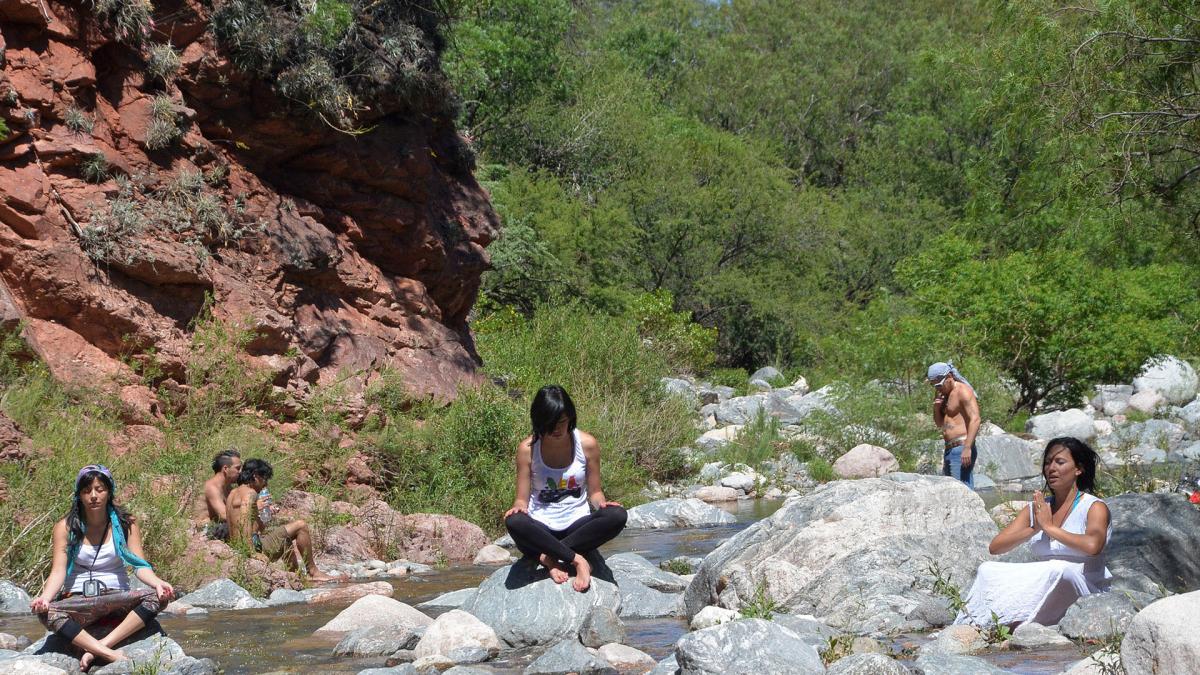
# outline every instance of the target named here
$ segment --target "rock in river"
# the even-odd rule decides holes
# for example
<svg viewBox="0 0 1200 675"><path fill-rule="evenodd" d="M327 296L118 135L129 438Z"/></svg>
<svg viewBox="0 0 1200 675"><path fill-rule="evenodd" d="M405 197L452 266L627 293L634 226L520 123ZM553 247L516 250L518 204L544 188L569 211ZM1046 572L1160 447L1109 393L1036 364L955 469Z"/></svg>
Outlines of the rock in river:
<svg viewBox="0 0 1200 675"><path fill-rule="evenodd" d="M927 566L934 559L967 589L997 529L979 496L954 479L898 473L879 478L827 483L808 495L788 501L778 512L735 535L705 558L684 596L689 617L710 604L738 610L762 593L794 614L813 614L833 626L865 633L928 628L912 611L933 598Z"/></svg>

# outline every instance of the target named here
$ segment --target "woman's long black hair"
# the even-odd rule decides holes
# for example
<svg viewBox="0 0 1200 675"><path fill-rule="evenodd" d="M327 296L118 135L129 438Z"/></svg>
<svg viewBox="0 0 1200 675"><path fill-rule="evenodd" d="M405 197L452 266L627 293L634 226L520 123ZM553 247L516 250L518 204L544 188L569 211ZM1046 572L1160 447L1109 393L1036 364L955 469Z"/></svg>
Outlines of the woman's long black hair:
<svg viewBox="0 0 1200 675"><path fill-rule="evenodd" d="M576 408L572 400L563 387L556 385L545 385L537 392L531 405L530 414L533 438L536 440L553 431L561 417L566 416L568 420L569 431L573 431L577 424Z"/></svg>
<svg viewBox="0 0 1200 675"><path fill-rule="evenodd" d="M1066 448L1071 455L1074 463L1083 472L1076 478L1076 488L1082 492L1092 492L1094 488L1097 469L1098 457L1096 452L1084 442L1074 437L1057 437L1048 442L1043 452L1042 471L1044 477L1052 449L1060 447Z"/></svg>
<svg viewBox="0 0 1200 675"><path fill-rule="evenodd" d="M109 492L108 505L116 511L123 533L127 539L133 520L132 516L122 507L115 503L115 492L112 480L106 475L99 471L90 471L77 481L76 487L70 509L66 517L66 523L68 530L68 541L71 546L81 543L86 530L86 526L81 515L83 511L80 494L83 489L91 485L93 481L98 478L105 484Z"/></svg>

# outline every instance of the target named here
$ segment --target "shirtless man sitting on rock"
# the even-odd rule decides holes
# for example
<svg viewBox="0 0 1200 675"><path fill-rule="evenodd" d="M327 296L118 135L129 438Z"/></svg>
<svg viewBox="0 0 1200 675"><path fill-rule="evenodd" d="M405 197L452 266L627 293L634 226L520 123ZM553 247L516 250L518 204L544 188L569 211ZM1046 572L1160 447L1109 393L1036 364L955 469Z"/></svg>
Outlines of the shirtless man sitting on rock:
<svg viewBox="0 0 1200 675"><path fill-rule="evenodd" d="M935 391L933 406L934 424L941 429L945 445L942 475L952 476L974 489L973 470L977 457L975 443L981 421L978 403L974 389L952 364L939 362L930 366L927 373L927 379Z"/></svg>
<svg viewBox="0 0 1200 675"><path fill-rule="evenodd" d="M322 573L313 560L312 539L309 528L304 520L295 520L285 523L271 523L274 516L268 497L260 496L273 475L273 470L269 463L260 459L250 459L244 463L238 478L238 486L230 492L226 504L229 527L229 539L231 544L244 546L264 555L268 560L284 559L289 568L298 568L302 562L310 581L317 582L332 581L336 579Z"/></svg>
<svg viewBox="0 0 1200 675"><path fill-rule="evenodd" d="M228 539L229 532L226 508L226 503L230 493L236 483L242 468L240 453L235 449L228 449L216 454L212 464L213 475L204 484L204 495L207 514L209 522L206 532L209 538L223 541Z"/></svg>

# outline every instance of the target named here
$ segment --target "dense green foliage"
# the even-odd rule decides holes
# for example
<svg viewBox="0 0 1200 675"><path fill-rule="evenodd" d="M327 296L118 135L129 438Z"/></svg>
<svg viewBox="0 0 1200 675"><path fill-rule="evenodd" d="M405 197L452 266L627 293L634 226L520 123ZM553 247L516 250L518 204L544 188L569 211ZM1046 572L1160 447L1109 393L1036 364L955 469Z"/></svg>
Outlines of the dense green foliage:
<svg viewBox="0 0 1200 675"><path fill-rule="evenodd" d="M1200 59L1200 23L1166 0L1123 0L1064 7L1043 1L1014 5L978 2L707 2L691 0L581 4L558 0L467 0L459 8L444 61L464 105L460 120L481 155L481 173L507 228L491 249L497 266L483 281L487 298L527 313L538 304L565 295L618 315L646 292L670 291L677 310L718 331L717 365L752 368L769 363L819 374L911 379L929 360L955 359L1016 383L1013 408L1072 401L1094 381L1128 379L1145 357L1161 352L1197 354L1198 280L1190 270L1200 259L1200 158L1193 72Z"/></svg>

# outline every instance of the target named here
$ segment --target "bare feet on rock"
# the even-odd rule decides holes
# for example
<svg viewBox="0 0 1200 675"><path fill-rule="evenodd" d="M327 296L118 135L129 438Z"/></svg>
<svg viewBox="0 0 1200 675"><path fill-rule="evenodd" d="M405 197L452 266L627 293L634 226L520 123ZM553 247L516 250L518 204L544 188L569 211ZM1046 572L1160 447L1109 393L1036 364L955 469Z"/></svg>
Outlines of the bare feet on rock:
<svg viewBox="0 0 1200 675"><path fill-rule="evenodd" d="M80 659L79 668L81 672L87 672L94 663L97 656L90 652L84 652ZM110 663L127 660L127 658L123 652L119 650L114 650L109 654L103 655L103 658Z"/></svg>
<svg viewBox="0 0 1200 675"><path fill-rule="evenodd" d="M581 592L587 591L590 586L590 582L592 569L590 565L583 556L577 554L573 562L575 567L576 576L573 585L574 590Z"/></svg>
<svg viewBox="0 0 1200 675"><path fill-rule="evenodd" d="M559 562L551 558L547 554L542 554L539 558L539 562L547 568L550 578L557 584L565 583L569 578L569 573Z"/></svg>

